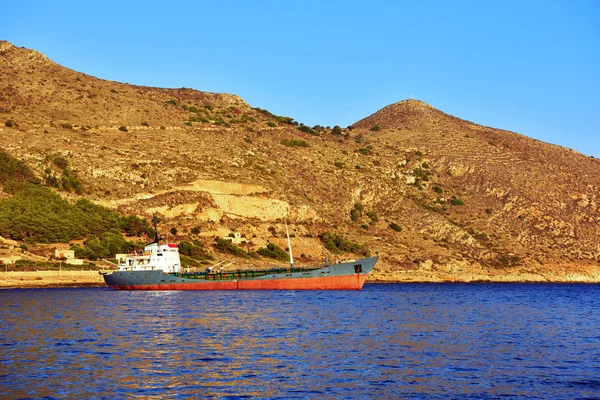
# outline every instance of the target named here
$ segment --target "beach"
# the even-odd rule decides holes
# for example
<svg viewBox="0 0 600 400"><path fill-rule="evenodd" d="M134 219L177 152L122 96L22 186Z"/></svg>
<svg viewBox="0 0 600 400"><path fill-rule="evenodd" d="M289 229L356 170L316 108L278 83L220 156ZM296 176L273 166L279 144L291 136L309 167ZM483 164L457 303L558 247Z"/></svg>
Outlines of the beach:
<svg viewBox="0 0 600 400"><path fill-rule="evenodd" d="M80 287L105 286L104 280L99 271L79 270L81 271L71 270L53 270L51 271L6 271L0 272L0 288L26 288L30 287L34 288L49 287Z"/></svg>

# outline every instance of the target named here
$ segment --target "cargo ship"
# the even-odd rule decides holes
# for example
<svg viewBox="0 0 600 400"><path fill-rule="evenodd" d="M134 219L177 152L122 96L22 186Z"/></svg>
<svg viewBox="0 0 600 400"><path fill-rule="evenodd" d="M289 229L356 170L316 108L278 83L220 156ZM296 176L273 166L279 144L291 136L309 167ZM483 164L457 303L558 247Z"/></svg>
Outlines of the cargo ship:
<svg viewBox="0 0 600 400"><path fill-rule="evenodd" d="M376 256L345 262L330 264L326 261L324 265L309 267L295 267L290 249L290 267L279 268L225 271L227 265L216 268L219 264L211 267L202 272L182 272L178 246L172 243L166 244L154 243L145 247L143 252L131 254L125 258L116 271L103 273L106 284L113 289L122 290L360 290L378 259Z"/></svg>

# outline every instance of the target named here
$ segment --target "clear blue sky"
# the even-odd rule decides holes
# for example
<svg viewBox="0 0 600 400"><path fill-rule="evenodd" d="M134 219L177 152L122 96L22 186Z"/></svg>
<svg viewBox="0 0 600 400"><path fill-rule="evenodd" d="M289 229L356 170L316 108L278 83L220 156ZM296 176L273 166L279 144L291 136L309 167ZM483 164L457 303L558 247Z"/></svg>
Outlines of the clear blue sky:
<svg viewBox="0 0 600 400"><path fill-rule="evenodd" d="M265 108L278 115L290 116L308 125L347 126L385 106L407 98L420 99L447 113L489 126L511 130L600 158L600 0L542 1L376 1L314 1L144 1L36 1L22 0L3 3L0 37L16 45L39 50L57 63L101 78L141 85L165 87L188 87L203 91L232 93L242 96L251 106Z"/></svg>

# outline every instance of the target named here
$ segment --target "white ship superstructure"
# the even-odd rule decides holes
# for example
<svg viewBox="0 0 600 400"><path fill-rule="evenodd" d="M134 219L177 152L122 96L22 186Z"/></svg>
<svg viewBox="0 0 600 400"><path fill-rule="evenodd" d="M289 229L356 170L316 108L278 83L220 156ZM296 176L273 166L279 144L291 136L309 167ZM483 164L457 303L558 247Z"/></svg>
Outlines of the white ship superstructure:
<svg viewBox="0 0 600 400"><path fill-rule="evenodd" d="M154 243L145 247L143 252L135 252L127 256L124 263L118 265L118 271L150 271L159 270L168 274L173 273L179 273L181 269L180 259L177 245L173 244L167 244L161 245Z"/></svg>

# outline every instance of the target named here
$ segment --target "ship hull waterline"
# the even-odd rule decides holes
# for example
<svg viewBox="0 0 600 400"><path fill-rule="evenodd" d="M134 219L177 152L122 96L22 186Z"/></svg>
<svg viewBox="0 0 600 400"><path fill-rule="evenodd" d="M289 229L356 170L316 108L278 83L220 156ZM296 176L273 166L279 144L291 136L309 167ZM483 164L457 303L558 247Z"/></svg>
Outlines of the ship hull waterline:
<svg viewBox="0 0 600 400"><path fill-rule="evenodd" d="M110 287L117 290L361 290L367 278L367 274L356 274L349 276L345 276L305 278L301 278L258 280L243 279L216 281L187 282L173 283L147 284L125 285L109 284Z"/></svg>
<svg viewBox="0 0 600 400"><path fill-rule="evenodd" d="M338 264L328 265L324 267L315 269L297 269L286 271L276 270L224 272L205 274L190 274L166 273L160 270L121 270L104 274L105 281L109 287L118 290L361 290L369 274L372 270L378 258L372 257Z"/></svg>

